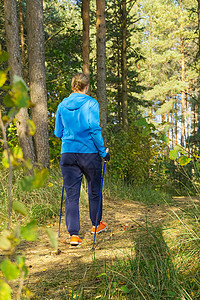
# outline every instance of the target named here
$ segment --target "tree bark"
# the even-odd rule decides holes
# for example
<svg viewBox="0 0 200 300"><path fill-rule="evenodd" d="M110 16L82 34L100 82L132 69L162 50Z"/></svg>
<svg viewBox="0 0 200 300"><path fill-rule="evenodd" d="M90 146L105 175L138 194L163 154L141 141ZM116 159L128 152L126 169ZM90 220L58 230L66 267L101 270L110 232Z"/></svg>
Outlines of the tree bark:
<svg viewBox="0 0 200 300"><path fill-rule="evenodd" d="M107 122L107 105L106 84L106 31L105 10L105 0L96 0L96 25L97 33L96 31L97 53L97 99L99 103L100 107L100 116L102 132L104 133L106 128Z"/></svg>
<svg viewBox="0 0 200 300"><path fill-rule="evenodd" d="M90 43L89 35L90 19L90 0L82 0L82 11L83 29L83 73L85 73L89 78L90 73L89 68L89 61Z"/></svg>
<svg viewBox="0 0 200 300"><path fill-rule="evenodd" d="M189 122L190 118L189 107L189 90L187 90L186 97L186 110L187 118L186 133L186 139L188 139L190 135L190 129Z"/></svg>
<svg viewBox="0 0 200 300"><path fill-rule="evenodd" d="M22 77L21 59L20 55L19 44L19 39L18 28L17 17L16 0L4 0L5 20L6 38L7 50L9 54L9 68L10 80L12 84L15 75ZM34 164L35 160L35 155L32 137L27 134L27 123L26 123L29 118L28 113L26 108L21 108L19 112L16 116L16 121L17 133L19 142L19 146L22 148L24 157L26 159L30 159Z"/></svg>
<svg viewBox="0 0 200 300"><path fill-rule="evenodd" d="M178 115L178 109L177 100L177 96L175 96L175 111L174 115L175 121L175 144L179 143L178 142L178 120L177 122Z"/></svg>
<svg viewBox="0 0 200 300"><path fill-rule="evenodd" d="M43 19L43 0L27 0L27 21L28 43L28 55L29 67L30 89L30 93L31 101L34 105L31 111L31 115L32 119L36 126L36 132L34 136L34 140L36 152L37 162L41 165L45 167L49 167L49 145L48 122L47 95L46 88L45 58L45 51L44 44L45 40L44 36Z"/></svg>
<svg viewBox="0 0 200 300"><path fill-rule="evenodd" d="M185 91L182 90L181 93L181 112L182 116L181 125L181 145L184 146L185 136ZM181 38L181 81L184 82L185 80L185 62L184 51L183 38Z"/></svg>
<svg viewBox="0 0 200 300"><path fill-rule="evenodd" d="M120 49L118 46L117 53L117 79L118 77L117 86L117 95L118 111L118 120L120 125L122 121L122 104L121 100L122 96L121 87L120 68L121 64L120 65L121 59L120 53ZM117 35L117 45L119 45L119 38Z"/></svg>
<svg viewBox="0 0 200 300"><path fill-rule="evenodd" d="M22 68L23 78L26 83L27 78L27 74L25 74L25 50L24 33L23 16L22 0L19 0L19 12L20 28L20 32L21 48L21 52L22 64Z"/></svg>
<svg viewBox="0 0 200 300"><path fill-rule="evenodd" d="M127 81L127 41L127 17L126 4L126 0L122 0L122 118L123 128L126 132L128 128L128 100Z"/></svg>
<svg viewBox="0 0 200 300"><path fill-rule="evenodd" d="M198 44L199 48L199 52L198 55L200 59L200 0L197 0L198 4L198 26L199 40L198 39L199 46Z"/></svg>

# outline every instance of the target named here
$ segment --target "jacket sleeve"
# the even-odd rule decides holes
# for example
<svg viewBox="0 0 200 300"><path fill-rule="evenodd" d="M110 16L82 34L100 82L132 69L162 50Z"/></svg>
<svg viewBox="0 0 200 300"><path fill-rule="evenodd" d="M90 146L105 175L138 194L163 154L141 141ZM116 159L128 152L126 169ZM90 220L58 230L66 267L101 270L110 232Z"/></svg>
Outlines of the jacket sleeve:
<svg viewBox="0 0 200 300"><path fill-rule="evenodd" d="M101 131L100 123L99 110L99 105L97 101L96 100L91 102L90 101L89 114L89 124L91 136L94 143L101 157L105 157L107 154L105 150L104 142L103 139Z"/></svg>
<svg viewBox="0 0 200 300"><path fill-rule="evenodd" d="M63 131L64 127L62 121L60 111L60 107L59 105L56 113L56 115L55 128L54 133L56 137L61 138L63 137Z"/></svg>

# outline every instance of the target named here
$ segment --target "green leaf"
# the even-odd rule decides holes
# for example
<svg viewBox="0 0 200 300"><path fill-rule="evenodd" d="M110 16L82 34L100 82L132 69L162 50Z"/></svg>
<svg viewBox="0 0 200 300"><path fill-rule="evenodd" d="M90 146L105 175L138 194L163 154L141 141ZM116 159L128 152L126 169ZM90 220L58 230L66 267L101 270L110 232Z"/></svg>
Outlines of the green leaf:
<svg viewBox="0 0 200 300"><path fill-rule="evenodd" d="M142 137L145 137L151 134L151 131L150 126L145 127L142 131L142 135L141 133Z"/></svg>
<svg viewBox="0 0 200 300"><path fill-rule="evenodd" d="M185 151L184 147L178 144L176 146L175 144L174 150L181 152L183 155L185 152Z"/></svg>
<svg viewBox="0 0 200 300"><path fill-rule="evenodd" d="M5 72L4 71L0 71L0 87L2 87L5 83L7 79L7 76Z"/></svg>
<svg viewBox="0 0 200 300"><path fill-rule="evenodd" d="M27 191L31 191L33 188L33 183L34 177L28 176L23 176L25 177L21 180L20 185L22 189L22 190Z"/></svg>
<svg viewBox="0 0 200 300"><path fill-rule="evenodd" d="M50 228L46 228L46 232L50 241L52 247L57 250L58 248L58 242L56 233Z"/></svg>
<svg viewBox="0 0 200 300"><path fill-rule="evenodd" d="M166 143L170 142L169 141L169 139L164 133L161 137L161 140L165 142Z"/></svg>
<svg viewBox="0 0 200 300"><path fill-rule="evenodd" d="M4 124L8 122L9 122L10 118L6 115L4 115L3 117L2 115L2 120Z"/></svg>
<svg viewBox="0 0 200 300"><path fill-rule="evenodd" d="M135 122L136 126L146 126L148 124L145 118L142 118L137 121L136 120L136 124Z"/></svg>
<svg viewBox="0 0 200 300"><path fill-rule="evenodd" d="M130 291L127 286L124 285L120 287L119 290L120 290L125 293L129 293Z"/></svg>
<svg viewBox="0 0 200 300"><path fill-rule="evenodd" d="M29 98L27 90L27 88L24 82L21 78L17 78L19 80L17 81L16 79L14 85L13 83L13 88L12 90L14 94L16 100L16 104L15 105L20 108L24 107L28 107L29 105Z"/></svg>
<svg viewBox="0 0 200 300"><path fill-rule="evenodd" d="M14 158L17 159L21 159L22 161L23 157L23 152L21 148L19 147L14 147L13 150Z"/></svg>
<svg viewBox="0 0 200 300"><path fill-rule="evenodd" d="M12 209L17 212L25 216L29 215L28 214L26 207L24 204L24 203L17 201L13 201L12 205Z"/></svg>
<svg viewBox="0 0 200 300"><path fill-rule="evenodd" d="M25 176L22 180L20 184L21 184L21 188L25 191L29 191L35 188L39 188L43 186L46 182L49 174L48 169L43 168L45 169L40 170L36 169L34 171L35 175L33 176Z"/></svg>
<svg viewBox="0 0 200 300"><path fill-rule="evenodd" d="M25 167L29 169L30 170L31 170L33 166L30 159L28 159L24 161Z"/></svg>
<svg viewBox="0 0 200 300"><path fill-rule="evenodd" d="M11 293L12 291L10 287L7 283L0 279L0 299L3 300L11 300Z"/></svg>
<svg viewBox="0 0 200 300"><path fill-rule="evenodd" d="M7 150L5 150L3 151L2 160L2 164L4 168L9 168L8 155Z"/></svg>
<svg viewBox="0 0 200 300"><path fill-rule="evenodd" d="M8 115L8 117L11 119L12 118L18 113L19 109L17 109L14 107L13 107L9 110Z"/></svg>
<svg viewBox="0 0 200 300"><path fill-rule="evenodd" d="M3 50L4 51L0 51L0 63L7 61L9 59L9 55L8 52L7 52Z"/></svg>
<svg viewBox="0 0 200 300"><path fill-rule="evenodd" d="M20 164L19 159L21 156L22 155L23 157L23 153L21 149L22 148L17 147L13 149L13 152L15 152L16 156L11 153L10 154L10 161L12 166L14 166L14 167L19 165ZM5 168L9 168L8 155L7 149L3 151L2 163L4 167Z"/></svg>
<svg viewBox="0 0 200 300"><path fill-rule="evenodd" d="M178 158L178 151L174 150L171 150L169 153L169 158L172 160L174 160Z"/></svg>
<svg viewBox="0 0 200 300"><path fill-rule="evenodd" d="M19 256L18 255L16 261L17 259L17 264L20 270L24 271L24 276L26 277L28 273L28 270L26 266L25 265L25 257Z"/></svg>
<svg viewBox="0 0 200 300"><path fill-rule="evenodd" d="M178 160L179 164L182 166L187 165L191 160L191 158L186 157L188 156L182 155Z"/></svg>
<svg viewBox="0 0 200 300"><path fill-rule="evenodd" d="M3 101L4 105L9 108L10 107L12 107L16 105L16 100L12 93L10 92L4 96Z"/></svg>
<svg viewBox="0 0 200 300"><path fill-rule="evenodd" d="M23 268L23 267L25 264L25 257L19 256L17 256L17 263L19 268Z"/></svg>
<svg viewBox="0 0 200 300"><path fill-rule="evenodd" d="M7 259L6 259L2 261L1 266L1 270L7 280L12 280L17 279L20 273L20 271L16 264Z"/></svg>
<svg viewBox="0 0 200 300"><path fill-rule="evenodd" d="M26 123L27 123L28 130L28 134L33 136L35 134L36 128L36 127L33 121L29 119L29 121L28 119Z"/></svg>
<svg viewBox="0 0 200 300"><path fill-rule="evenodd" d="M49 173L48 169L44 168L41 170L35 169L34 172L35 174L33 182L33 187L35 188L39 188L43 186L46 182L48 178Z"/></svg>
<svg viewBox="0 0 200 300"><path fill-rule="evenodd" d="M11 243L9 239L8 240L7 236L1 235L0 238L0 249L5 250L9 250L11 247Z"/></svg>
<svg viewBox="0 0 200 300"><path fill-rule="evenodd" d="M37 229L37 225L35 221L34 220L32 221L25 226L23 227L21 227L21 237L26 240L29 241L35 241L38 237Z"/></svg>

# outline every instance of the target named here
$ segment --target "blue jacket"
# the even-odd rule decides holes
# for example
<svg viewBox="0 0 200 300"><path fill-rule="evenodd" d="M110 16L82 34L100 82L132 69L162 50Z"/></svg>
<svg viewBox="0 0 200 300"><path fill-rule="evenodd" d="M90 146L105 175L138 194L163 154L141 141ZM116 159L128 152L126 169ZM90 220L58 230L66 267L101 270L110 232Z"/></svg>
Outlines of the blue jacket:
<svg viewBox="0 0 200 300"><path fill-rule="evenodd" d="M99 114L99 105L97 101L93 98L87 95L78 93L72 93L68 98L64 98L62 102L58 106L56 116L55 130L54 133L57 137L62 139L61 153L99 153L101 157L105 157L107 153L105 150L103 138L101 132Z"/></svg>

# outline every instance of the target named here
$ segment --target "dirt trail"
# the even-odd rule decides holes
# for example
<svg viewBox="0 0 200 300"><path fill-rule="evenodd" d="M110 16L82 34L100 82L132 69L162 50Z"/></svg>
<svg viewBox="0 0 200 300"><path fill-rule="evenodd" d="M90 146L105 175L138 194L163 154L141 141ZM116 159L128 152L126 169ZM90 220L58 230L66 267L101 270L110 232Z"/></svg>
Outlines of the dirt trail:
<svg viewBox="0 0 200 300"><path fill-rule="evenodd" d="M35 242L27 242L20 246L17 252L26 254L26 261L29 271L25 284L34 294L33 299L71 299L70 296L72 286L75 288L84 285L84 290L90 295L95 287L90 285L90 278L94 269L94 265L102 264L106 261L111 261L133 252L134 246L134 237L141 226L146 226L146 223L162 227L170 218L171 210L178 212L181 208L186 207L191 205L191 199L181 198L175 198L170 206L164 205L146 205L131 201L116 201L104 199L103 220L108 223L108 230L96 236L95 252L92 252L93 235L90 234L91 227L87 205L81 205L80 209L81 213L81 230L80 235L83 241L82 245L77 247L73 247L69 245L69 235L66 230L64 221L64 217L62 218L61 231L61 236L59 240L59 248L58 252L54 251L50 245L47 237L43 235ZM52 228L57 232L58 230L58 222L52 221L48 226ZM196 198L194 201L199 202ZM98 269L94 271L98 273Z"/></svg>

